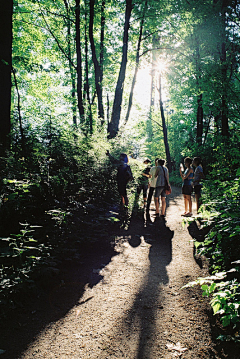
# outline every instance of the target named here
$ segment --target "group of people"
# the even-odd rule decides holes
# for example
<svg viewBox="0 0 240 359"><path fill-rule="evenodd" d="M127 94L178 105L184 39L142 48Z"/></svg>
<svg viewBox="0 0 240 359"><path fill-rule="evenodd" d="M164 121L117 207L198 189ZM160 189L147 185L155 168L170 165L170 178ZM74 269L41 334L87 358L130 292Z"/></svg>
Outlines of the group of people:
<svg viewBox="0 0 240 359"><path fill-rule="evenodd" d="M145 159L143 163L147 166L142 174L145 178L137 189L137 193L140 194L141 190L143 190L144 206L146 207L146 211L147 215L149 214L150 206L152 198L154 194L154 200L156 211L155 215L158 217L165 217L166 207L166 186L170 186L169 181L169 173L167 167L164 166L165 160L157 158L155 160L155 166L149 167L149 164L152 162L148 159ZM161 200L161 213L160 210L160 198ZM148 195L146 194L148 189Z"/></svg>
<svg viewBox="0 0 240 359"><path fill-rule="evenodd" d="M147 215L149 215L150 205L154 194L154 201L156 210L155 215L157 217L165 217L166 209L166 188L170 188L169 177L169 173L164 159L156 158L155 161L155 166L150 167L151 160L147 159L143 162L146 166L142 173L137 189L137 195L139 196L142 190L143 193L144 205ZM184 197L185 211L182 215L185 216L192 216L192 201L191 196L194 187L197 208L197 212L200 206L201 188L202 186L200 182L204 177L200 157L195 157L193 161L188 157L184 158L185 171L182 163L180 166L180 174L183 180L182 192ZM108 150L106 153L112 162L118 165L117 178L118 190L121 197L121 208L123 209L128 206L127 187L127 183L133 178L131 169L128 163L128 156L124 153L121 154L119 160L114 159L110 154ZM160 198L161 200L161 213L160 210ZM192 164L195 168L195 172L192 166Z"/></svg>

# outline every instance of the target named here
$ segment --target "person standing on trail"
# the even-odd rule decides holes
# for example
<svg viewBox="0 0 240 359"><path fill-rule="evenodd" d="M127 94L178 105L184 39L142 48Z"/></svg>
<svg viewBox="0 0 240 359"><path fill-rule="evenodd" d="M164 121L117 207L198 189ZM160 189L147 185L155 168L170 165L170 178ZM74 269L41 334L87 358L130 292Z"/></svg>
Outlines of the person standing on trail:
<svg viewBox="0 0 240 359"><path fill-rule="evenodd" d="M160 205L159 200L160 194L161 196L161 217L163 218L165 217L166 205L166 199L165 186L168 185L170 186L169 181L169 173L167 167L164 166L165 162L165 160L163 159L159 159L158 162L158 166L155 173L155 178L157 179L156 184L155 194L154 197L156 209L156 216L159 216L159 205Z"/></svg>
<svg viewBox="0 0 240 359"><path fill-rule="evenodd" d="M192 200L191 196L192 192L193 189L192 184L194 173L194 171L192 167L192 160L189 156L184 159L184 163L186 167L186 169L184 172L184 168L181 163L180 168L180 174L183 180L182 193L184 197L185 212L181 215L188 217L192 216Z"/></svg>
<svg viewBox="0 0 240 359"><path fill-rule="evenodd" d="M126 190L127 184L128 182L133 179L132 172L130 167L128 164L128 157L125 153L121 153L120 156L119 160L117 160L111 155L110 154L108 150L107 149L106 155L108 156L112 163L116 164L118 166L117 175L117 184L119 193L121 197L121 205L120 209L122 210L127 209L128 205L127 188Z"/></svg>
<svg viewBox="0 0 240 359"><path fill-rule="evenodd" d="M203 169L201 164L201 160L200 157L195 157L193 160L193 165L195 168L193 183L195 195L197 207L197 212L198 212L200 205L200 201L202 184L200 183L202 179L204 179Z"/></svg>
<svg viewBox="0 0 240 359"><path fill-rule="evenodd" d="M151 162L147 157L143 162L146 166L142 173L141 174L141 178L140 176L139 183L137 189L137 197L138 199L142 190L143 192L144 207L146 206L147 200L147 199L148 181L150 177L149 178L150 169L151 169L149 165Z"/></svg>
<svg viewBox="0 0 240 359"><path fill-rule="evenodd" d="M156 171L158 164L158 162L159 158L156 158L155 161L155 166L152 166L149 173L149 190L147 200L147 205L146 210L148 214L149 212L150 206L153 194L156 187L157 178L155 176Z"/></svg>

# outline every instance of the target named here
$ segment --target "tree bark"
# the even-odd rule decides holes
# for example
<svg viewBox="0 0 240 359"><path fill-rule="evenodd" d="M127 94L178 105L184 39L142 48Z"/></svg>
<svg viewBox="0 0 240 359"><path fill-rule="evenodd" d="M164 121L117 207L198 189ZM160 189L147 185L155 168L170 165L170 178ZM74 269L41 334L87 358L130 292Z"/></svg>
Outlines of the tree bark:
<svg viewBox="0 0 240 359"><path fill-rule="evenodd" d="M169 145L168 140L166 123L165 118L163 106L162 97L161 78L161 74L159 74L159 95L160 109L162 121L162 125L164 140L165 149L167 162L168 169L171 174L172 171L172 166L170 154Z"/></svg>
<svg viewBox="0 0 240 359"><path fill-rule="evenodd" d="M103 69L104 51L104 38L105 20L105 0L102 0L101 11L101 25L100 42L100 81L102 87L103 77Z"/></svg>
<svg viewBox="0 0 240 359"><path fill-rule="evenodd" d="M231 4L229 0L222 0L221 7L220 22L221 20L221 31L220 35L221 41L221 52L220 56L221 70L222 82L221 105L220 115L221 121L221 132L222 136L227 137L229 136L228 114L227 93L227 64L226 41L226 31L227 21L226 17L227 11L227 6ZM213 0L213 3L216 4L218 3L218 0Z"/></svg>
<svg viewBox="0 0 240 359"><path fill-rule="evenodd" d="M13 2L12 0L0 0L0 63L0 153L1 157L9 147L9 137L11 126L11 118L10 114L11 106L11 80L12 58L12 24Z"/></svg>
<svg viewBox="0 0 240 359"><path fill-rule="evenodd" d="M17 82L15 71L13 68L12 71L14 79L16 89L17 93L18 100L17 104L18 103L17 107L18 111L19 129L20 130L21 138L22 156L25 157L26 155L26 146L24 132L22 124L21 108L20 103L20 95Z"/></svg>
<svg viewBox="0 0 240 359"><path fill-rule="evenodd" d="M143 28L145 15L148 0L146 0L144 5L143 6L142 17L140 25L139 35L137 49L136 58L136 62L134 74L132 82L131 89L129 97L128 108L124 124L126 124L129 118L133 100L133 94L137 76L139 65L140 54L140 50L142 39Z"/></svg>
<svg viewBox="0 0 240 359"><path fill-rule="evenodd" d="M91 135L93 132L93 125L92 110L90 96L89 76L88 65L88 45L87 26L87 9L85 5L85 8L85 51L85 85L84 87L87 99L88 108L87 115L89 127L89 131Z"/></svg>
<svg viewBox="0 0 240 359"><path fill-rule="evenodd" d="M150 98L150 102L149 117L147 121L147 128L148 140L151 141L152 141L153 137L152 122L152 113L154 109L155 103L155 92L156 72L156 67L157 59L156 52L155 48L156 48L159 41L159 38L155 35L153 35L152 44L152 60L151 79Z"/></svg>
<svg viewBox="0 0 240 359"><path fill-rule="evenodd" d="M77 64L77 86L78 106L80 120L80 124L82 124L84 116L83 98L82 91L82 62L81 51L80 30L80 0L76 0L75 14L76 20L76 44Z"/></svg>
<svg viewBox="0 0 240 359"><path fill-rule="evenodd" d="M77 114L76 93L76 86L75 79L76 81L75 74L75 69L73 66L72 56L71 51L71 26L69 10L69 5L67 0L64 0L64 2L67 14L67 54L69 65L71 80L72 88L71 92L72 102L73 122L73 125L77 125L76 112Z"/></svg>
<svg viewBox="0 0 240 359"><path fill-rule="evenodd" d="M94 0L90 0L90 10L89 31L89 35L92 53L92 58L94 66L95 74L95 85L97 93L98 103L98 117L100 118L101 124L102 126L104 123L104 110L103 106L102 87L102 83L101 78L102 80L102 74L100 65L97 59L95 45L93 35L93 30L94 10Z"/></svg>
<svg viewBox="0 0 240 359"><path fill-rule="evenodd" d="M118 79L115 91L115 94L113 106L111 120L108 127L108 138L115 138L119 130L119 125L121 112L121 108L123 91L125 77L127 61L128 41L128 37L129 25L132 8L132 0L126 0L125 20L124 29L123 41L122 54L122 59Z"/></svg>
<svg viewBox="0 0 240 359"><path fill-rule="evenodd" d="M196 80L197 90L200 94L198 95L197 102L197 128L197 133L196 140L199 145L202 145L203 129L203 112L202 101L203 97L201 91L201 63L199 45L199 40L197 36L196 37L195 41L196 47Z"/></svg>
<svg viewBox="0 0 240 359"><path fill-rule="evenodd" d="M200 145L202 145L203 127L203 116L202 99L202 95L201 93L198 97L197 104L198 102L197 115L197 143Z"/></svg>
<svg viewBox="0 0 240 359"><path fill-rule="evenodd" d="M222 69L222 87L221 112L221 122L222 136L227 137L229 136L228 114L227 95L227 73L226 54L226 49L225 42L223 42L222 45L221 59ZM224 13L224 16L226 16L226 13Z"/></svg>

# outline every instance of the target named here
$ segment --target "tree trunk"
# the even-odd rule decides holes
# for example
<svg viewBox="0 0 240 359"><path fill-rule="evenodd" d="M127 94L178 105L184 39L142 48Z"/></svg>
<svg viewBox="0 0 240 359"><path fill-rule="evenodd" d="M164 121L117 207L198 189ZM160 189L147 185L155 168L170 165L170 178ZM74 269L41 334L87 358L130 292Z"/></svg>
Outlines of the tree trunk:
<svg viewBox="0 0 240 359"><path fill-rule="evenodd" d="M197 115L197 143L200 145L202 145L203 127L203 116L202 99L202 95L201 93L198 97L197 104L198 102Z"/></svg>
<svg viewBox="0 0 240 359"><path fill-rule="evenodd" d="M220 57L221 67L222 85L221 102L221 109L220 113L221 123L221 132L222 136L227 137L229 136L228 116L227 93L227 67L226 44L226 33L227 21L226 17L227 11L227 6L231 4L230 3L229 0L222 0L221 9L220 19L221 23L221 31L220 35L221 41L221 53ZM213 0L213 3L216 4L218 3L218 0Z"/></svg>
<svg viewBox="0 0 240 359"><path fill-rule="evenodd" d="M12 58L12 24L13 2L12 0L0 0L0 66L0 156L4 155L6 149L8 149L9 143L9 137L11 125L10 113L11 105L11 80Z"/></svg>
<svg viewBox="0 0 240 359"><path fill-rule="evenodd" d="M101 78L102 80L102 74L100 65L97 59L96 52L93 35L93 30L94 10L94 0L90 0L90 10L89 31L89 35L91 46L92 54L92 58L94 66L95 74L95 85L97 93L98 103L98 117L100 118L101 124L102 126L104 123L104 111L103 106L102 87L102 83Z"/></svg>
<svg viewBox="0 0 240 359"><path fill-rule="evenodd" d="M150 98L150 104L149 117L147 121L147 128L148 140L151 141L152 141L153 137L152 124L152 113L154 109L155 103L155 91L156 71L156 62L157 64L156 50L154 50L157 46L157 44L159 40L156 36L157 35L153 35L152 46L152 60L151 79Z"/></svg>
<svg viewBox="0 0 240 359"><path fill-rule="evenodd" d="M110 109L109 96L107 92L107 122L109 125L110 113Z"/></svg>
<svg viewBox="0 0 240 359"><path fill-rule="evenodd" d="M168 169L171 174L172 171L172 165L171 160L169 147L167 134L167 130L165 118L163 106L162 97L161 78L161 74L159 74L159 95L160 109L162 121L162 125L163 131L164 141L166 156Z"/></svg>
<svg viewBox="0 0 240 359"><path fill-rule="evenodd" d="M90 96L89 76L88 65L88 45L87 26L87 10L85 6L85 8L85 51L85 91L87 99L88 108L87 115L88 119L89 129L90 134L94 133L93 132L93 127L92 110Z"/></svg>
<svg viewBox="0 0 240 359"><path fill-rule="evenodd" d="M26 146L24 132L22 124L21 108L20 103L20 93L19 93L17 81L16 76L14 69L12 69L15 85L17 93L18 100L18 104L17 106L18 112L19 128L21 136L21 142L22 152L22 156L25 157L26 155Z"/></svg>
<svg viewBox="0 0 240 359"><path fill-rule="evenodd" d="M100 42L100 80L101 86L102 88L103 74L103 69L104 51L104 38L105 20L105 0L102 0L101 11L101 25Z"/></svg>
<svg viewBox="0 0 240 359"><path fill-rule="evenodd" d="M137 49L136 58L136 62L134 74L132 82L131 89L130 93L129 98L128 108L124 124L126 124L129 118L132 105L133 98L133 94L136 81L138 69L139 68L140 50L142 38L143 28L145 14L148 0L146 0L144 5L143 6L142 17L140 25L140 29L139 34Z"/></svg>
<svg viewBox="0 0 240 359"><path fill-rule="evenodd" d="M197 104L197 133L196 140L199 145L202 145L203 129L203 112L202 101L203 97L201 91L201 63L199 45L199 38L196 36L195 42L196 46L196 81L197 89L200 94L198 95Z"/></svg>
<svg viewBox="0 0 240 359"><path fill-rule="evenodd" d="M128 35L130 18L132 9L132 0L126 0L125 20L124 29L123 41L122 54L122 60L117 83L116 87L111 120L108 127L108 138L113 138L117 135L119 128L121 109L123 90L126 70L127 61L128 39Z"/></svg>
<svg viewBox="0 0 240 359"><path fill-rule="evenodd" d="M80 0L76 0L75 16L76 18L76 44L77 64L77 86L78 106L80 120L80 124L82 124L84 116L83 98L82 93L82 61L81 52L80 31Z"/></svg>
<svg viewBox="0 0 240 359"><path fill-rule="evenodd" d="M77 114L76 103L76 94L75 75L75 69L73 66L71 50L71 45L70 41L71 37L71 26L69 10L69 6L67 0L64 0L64 2L67 14L67 54L69 65L71 80L72 88L71 92L72 100L73 123L73 125L77 125L76 112Z"/></svg>
<svg viewBox="0 0 240 359"><path fill-rule="evenodd" d="M222 104L221 112L222 136L229 136L228 116L227 94L227 72L226 55L226 51L225 42L223 42L222 45L221 59L222 69L222 93L221 106ZM224 16L226 16L226 14L224 11Z"/></svg>

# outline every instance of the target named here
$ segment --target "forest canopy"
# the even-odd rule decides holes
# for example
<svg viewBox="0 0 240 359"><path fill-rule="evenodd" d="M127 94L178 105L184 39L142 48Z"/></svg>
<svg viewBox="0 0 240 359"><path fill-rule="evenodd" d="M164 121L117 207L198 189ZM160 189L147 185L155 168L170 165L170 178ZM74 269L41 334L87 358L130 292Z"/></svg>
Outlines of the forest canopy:
<svg viewBox="0 0 240 359"><path fill-rule="evenodd" d="M11 144L6 139L11 131L18 135L23 152L29 135L44 124L57 122L57 126L72 125L74 130L88 137L97 132L105 133L108 138L116 138L128 133L140 138L151 155L160 152L170 161L175 161L178 153L189 147L189 139L200 146L210 142L219 135L229 137L238 132L239 102L239 6L236 1L138 1L71 1L67 0L51 1L24 1L2 2L1 49L1 88L1 106L2 150ZM163 125L161 113L167 118L167 123ZM167 140L170 147L169 153L165 153ZM168 132L168 139L164 138L164 132Z"/></svg>

